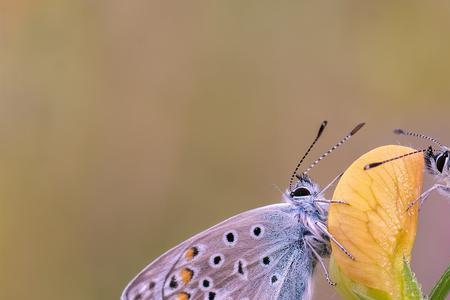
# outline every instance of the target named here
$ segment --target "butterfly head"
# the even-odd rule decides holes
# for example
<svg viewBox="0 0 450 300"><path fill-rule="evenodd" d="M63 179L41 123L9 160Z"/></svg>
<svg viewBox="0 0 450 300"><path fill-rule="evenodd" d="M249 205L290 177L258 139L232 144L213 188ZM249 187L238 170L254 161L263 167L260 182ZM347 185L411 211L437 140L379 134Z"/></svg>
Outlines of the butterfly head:
<svg viewBox="0 0 450 300"><path fill-rule="evenodd" d="M435 154L430 146L425 153L425 160L427 168L429 172L435 175L439 175L448 176L450 175L450 152L448 148L443 145Z"/></svg>
<svg viewBox="0 0 450 300"><path fill-rule="evenodd" d="M304 203L311 202L316 199L320 191L319 186L311 180L307 174L298 175L298 180L296 184L292 186L292 188L287 190L284 197L286 202L298 205L304 205Z"/></svg>
<svg viewBox="0 0 450 300"><path fill-rule="evenodd" d="M346 136L324 153L317 159L311 163L309 167L300 174L298 172L299 168L323 132L327 124L327 121L323 121L314 140L296 166L290 178L288 189L283 196L285 202L300 206L308 211L312 210L314 211L321 210L320 206L318 206L316 201L320 194L320 189L318 185L312 181L307 174L321 161L334 151L345 143L366 124L364 123L360 123L353 128ZM298 180L294 185L294 179L297 178Z"/></svg>
<svg viewBox="0 0 450 300"><path fill-rule="evenodd" d="M398 135L412 136L430 141L439 146L439 150L437 150L435 154L431 145L426 149L421 150L418 152L424 152L424 156L427 169L432 175L442 176L448 180L450 173L450 168L449 155L450 149L436 139L430 136L419 133L408 131L401 129L395 129L394 133Z"/></svg>

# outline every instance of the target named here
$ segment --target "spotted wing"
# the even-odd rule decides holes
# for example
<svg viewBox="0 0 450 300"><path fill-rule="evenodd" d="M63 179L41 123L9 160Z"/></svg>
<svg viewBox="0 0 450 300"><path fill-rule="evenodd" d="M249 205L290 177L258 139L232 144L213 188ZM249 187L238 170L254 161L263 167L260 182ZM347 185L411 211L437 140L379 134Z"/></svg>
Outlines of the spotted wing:
<svg viewBox="0 0 450 300"><path fill-rule="evenodd" d="M215 299L309 299L309 285L314 263L310 251L306 250L302 238L304 229L299 220L295 207L289 204L276 204L242 213L223 222L197 235L169 251L146 267L127 287L122 296L122 300L148 300L175 299L180 300Z"/></svg>

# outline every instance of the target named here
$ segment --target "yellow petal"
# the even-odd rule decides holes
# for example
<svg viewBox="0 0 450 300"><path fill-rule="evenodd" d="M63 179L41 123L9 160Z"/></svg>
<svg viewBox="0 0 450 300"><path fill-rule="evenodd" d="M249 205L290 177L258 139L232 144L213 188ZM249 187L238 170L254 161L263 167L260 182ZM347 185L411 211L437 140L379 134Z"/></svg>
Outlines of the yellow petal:
<svg viewBox="0 0 450 300"><path fill-rule="evenodd" d="M328 224L329 230L342 245L355 257L355 262L349 258L332 242L332 256L333 262L345 276L361 286L382 291L388 294L391 299L401 299L402 288L401 275L403 268L403 258L410 259L411 251L415 240L418 209L417 205L407 211L409 204L420 196L422 187L424 163L423 154L417 154L393 161L366 171L362 168L367 164L384 160L414 151L414 149L407 147L390 145L377 148L365 154L354 162L346 171L339 182L334 193L333 199L345 201L351 205L335 204L331 205L329 213Z"/></svg>

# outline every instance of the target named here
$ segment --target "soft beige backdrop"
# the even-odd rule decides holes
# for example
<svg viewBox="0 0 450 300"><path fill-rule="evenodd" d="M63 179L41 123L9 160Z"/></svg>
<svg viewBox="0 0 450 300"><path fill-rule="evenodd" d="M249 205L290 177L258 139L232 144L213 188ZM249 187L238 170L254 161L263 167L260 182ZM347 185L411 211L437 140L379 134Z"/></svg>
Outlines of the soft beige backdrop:
<svg viewBox="0 0 450 300"><path fill-rule="evenodd" d="M400 139L391 133L392 128L400 126L430 133L449 145L450 77L450 3L443 1L206 1L76 0L2 0L0 8L0 299L117 299L126 283L147 263L165 250L195 233L239 212L278 201L279 193L276 187L284 188L299 156L303 154L323 118L330 121L329 128L311 156L312 160L340 138L359 121L367 121L367 126L351 142L322 162L311 174L323 186L359 155L378 145L394 143L417 146L427 144L411 139ZM434 194L422 210L412 265L427 292L450 261L450 201ZM339 299L317 271L315 299Z"/></svg>

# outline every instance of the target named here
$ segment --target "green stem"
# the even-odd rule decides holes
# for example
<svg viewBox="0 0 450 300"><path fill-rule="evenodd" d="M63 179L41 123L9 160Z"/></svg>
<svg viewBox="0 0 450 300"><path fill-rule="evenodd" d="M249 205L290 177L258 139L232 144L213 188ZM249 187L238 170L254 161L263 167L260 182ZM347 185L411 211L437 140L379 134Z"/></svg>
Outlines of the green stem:
<svg viewBox="0 0 450 300"><path fill-rule="evenodd" d="M445 300L450 291L450 266L449 266L444 273L435 286L431 292L429 299L432 300Z"/></svg>

